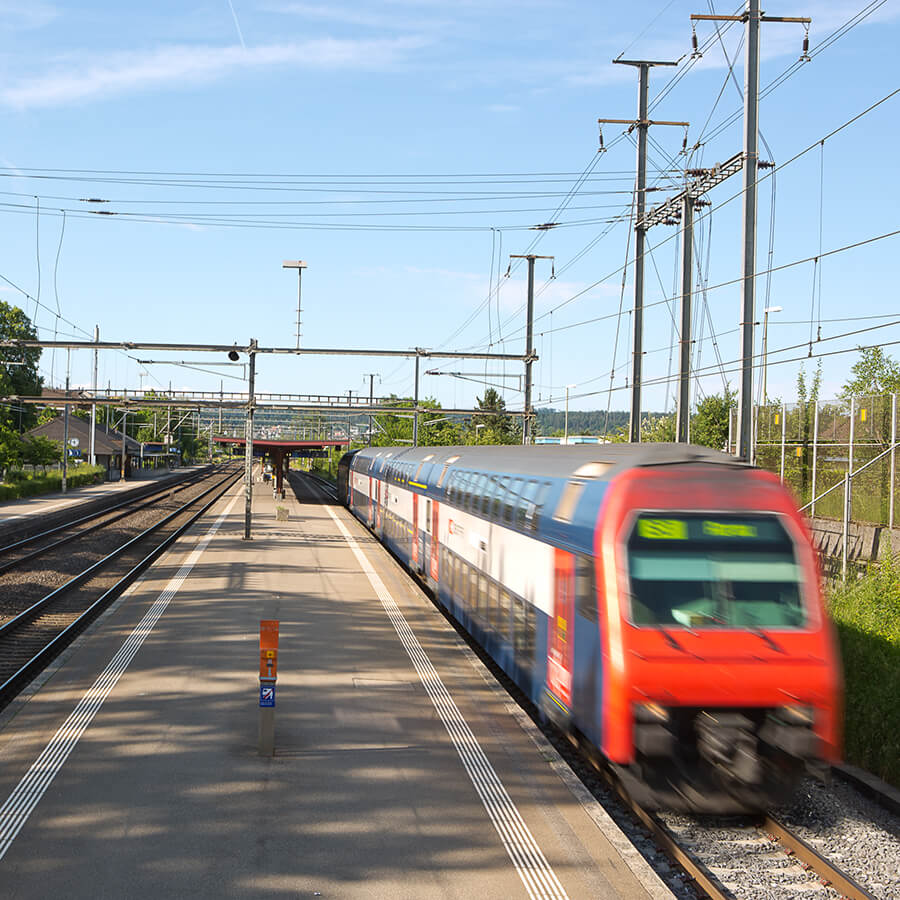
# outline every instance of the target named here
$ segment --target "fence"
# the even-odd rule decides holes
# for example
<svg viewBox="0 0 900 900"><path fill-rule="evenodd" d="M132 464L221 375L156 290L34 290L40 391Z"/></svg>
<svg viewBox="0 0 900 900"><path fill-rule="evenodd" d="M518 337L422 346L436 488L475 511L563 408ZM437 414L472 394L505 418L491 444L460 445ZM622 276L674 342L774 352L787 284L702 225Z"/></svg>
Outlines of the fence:
<svg viewBox="0 0 900 900"><path fill-rule="evenodd" d="M895 499L898 493L897 450L897 394L803 403L760 405L755 410L755 458L757 465L779 474L782 481L791 488L800 504L806 507L810 515L842 519L849 513L853 521L893 527L895 523ZM849 476L847 502L841 489L845 476ZM736 423L732 421L730 435L737 435Z"/></svg>

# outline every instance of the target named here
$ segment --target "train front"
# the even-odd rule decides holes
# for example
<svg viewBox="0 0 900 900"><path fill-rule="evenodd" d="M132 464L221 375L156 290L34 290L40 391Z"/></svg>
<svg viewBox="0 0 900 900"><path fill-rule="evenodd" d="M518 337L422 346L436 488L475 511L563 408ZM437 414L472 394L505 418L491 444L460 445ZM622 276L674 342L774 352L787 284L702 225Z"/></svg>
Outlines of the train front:
<svg viewBox="0 0 900 900"><path fill-rule="evenodd" d="M820 770L839 756L843 682L833 632L824 608L815 553L803 521L787 491L768 472L727 465L696 463L630 469L613 480L598 526L596 544L601 620L604 624L602 748L637 799L651 806L707 812L762 810L786 796L804 770Z"/></svg>

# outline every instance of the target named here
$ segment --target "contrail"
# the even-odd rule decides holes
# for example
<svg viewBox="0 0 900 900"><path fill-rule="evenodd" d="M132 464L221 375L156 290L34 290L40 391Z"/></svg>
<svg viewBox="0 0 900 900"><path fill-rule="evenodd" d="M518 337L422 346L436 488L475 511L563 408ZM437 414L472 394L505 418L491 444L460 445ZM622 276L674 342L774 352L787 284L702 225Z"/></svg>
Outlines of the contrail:
<svg viewBox="0 0 900 900"><path fill-rule="evenodd" d="M246 50L246 46L240 26L232 1L233 0L228 0L229 8L230 6L231 11L242 48Z"/></svg>

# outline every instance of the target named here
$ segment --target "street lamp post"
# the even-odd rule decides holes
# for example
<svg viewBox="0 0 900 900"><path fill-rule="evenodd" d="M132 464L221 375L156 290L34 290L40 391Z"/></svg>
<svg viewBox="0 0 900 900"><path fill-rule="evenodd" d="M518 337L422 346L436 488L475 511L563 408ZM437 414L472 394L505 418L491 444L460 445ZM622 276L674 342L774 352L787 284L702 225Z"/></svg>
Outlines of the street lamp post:
<svg viewBox="0 0 900 900"><path fill-rule="evenodd" d="M303 260L285 260L283 263L283 268L293 268L298 270L298 304L297 321L296 348L300 349L301 323L301 300L302 278L302 270L308 266Z"/></svg>
<svg viewBox="0 0 900 900"><path fill-rule="evenodd" d="M564 438L564 444L568 445L568 422L569 400L569 390L578 386L575 384L566 385L566 398L565 415Z"/></svg>
<svg viewBox="0 0 900 900"><path fill-rule="evenodd" d="M762 401L764 405L767 401L767 325L769 313L777 313L783 311L781 306L765 307L764 314L763 343L762 349L763 355Z"/></svg>

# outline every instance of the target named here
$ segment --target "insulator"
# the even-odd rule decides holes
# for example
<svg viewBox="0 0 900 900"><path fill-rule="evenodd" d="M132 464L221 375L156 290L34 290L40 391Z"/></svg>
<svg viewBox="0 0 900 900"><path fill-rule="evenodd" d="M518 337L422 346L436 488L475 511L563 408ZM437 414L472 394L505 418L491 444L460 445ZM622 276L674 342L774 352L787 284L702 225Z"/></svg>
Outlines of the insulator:
<svg viewBox="0 0 900 900"><path fill-rule="evenodd" d="M809 38L807 33L803 40L802 49L804 56L808 54L809 46Z"/></svg>
<svg viewBox="0 0 900 900"><path fill-rule="evenodd" d="M602 128L600 128L599 131L599 149L602 150L604 149L604 143L603 139Z"/></svg>
<svg viewBox="0 0 900 900"><path fill-rule="evenodd" d="M551 262L551 280L554 280L556 276L555 275L555 262Z"/></svg>

